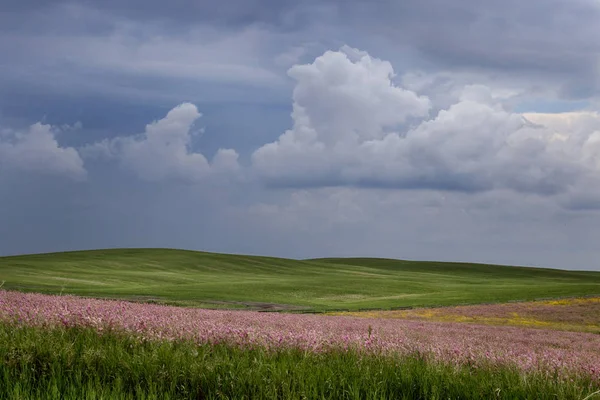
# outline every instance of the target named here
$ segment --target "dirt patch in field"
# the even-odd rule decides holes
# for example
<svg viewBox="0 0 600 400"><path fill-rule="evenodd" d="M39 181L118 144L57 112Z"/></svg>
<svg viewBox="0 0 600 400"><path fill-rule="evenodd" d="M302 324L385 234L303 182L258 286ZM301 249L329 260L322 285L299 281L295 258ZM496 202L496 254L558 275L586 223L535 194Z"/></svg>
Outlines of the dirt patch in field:
<svg viewBox="0 0 600 400"><path fill-rule="evenodd" d="M299 311L308 310L308 307L297 306L285 304L262 302L238 301L203 300L171 300L153 296L148 296L141 295L137 296L128 296L125 300L129 301L156 304L182 306L198 308L239 309L253 311Z"/></svg>
<svg viewBox="0 0 600 400"><path fill-rule="evenodd" d="M231 301L203 301L207 304L212 304L226 306L237 306L237 308L243 307L245 309L255 311L296 311L307 310L307 307L297 306L285 304L270 303L264 302L253 302Z"/></svg>

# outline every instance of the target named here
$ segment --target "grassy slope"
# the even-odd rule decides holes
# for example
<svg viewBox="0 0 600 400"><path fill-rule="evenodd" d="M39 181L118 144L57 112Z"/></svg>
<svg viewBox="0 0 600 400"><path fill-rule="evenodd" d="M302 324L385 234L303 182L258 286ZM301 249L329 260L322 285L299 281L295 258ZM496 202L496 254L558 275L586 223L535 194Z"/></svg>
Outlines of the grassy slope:
<svg viewBox="0 0 600 400"><path fill-rule="evenodd" d="M223 301L228 306L235 306L235 302L261 302L293 305L320 310L331 309L385 308L405 306L441 305L519 300L552 297L600 294L600 273L453 263L421 262L380 259L326 259L301 261L277 258L231 255L164 249L119 249L4 257L0 258L0 282L5 281L3 288L42 292L125 298L146 297L188 305L219 306L215 301Z"/></svg>

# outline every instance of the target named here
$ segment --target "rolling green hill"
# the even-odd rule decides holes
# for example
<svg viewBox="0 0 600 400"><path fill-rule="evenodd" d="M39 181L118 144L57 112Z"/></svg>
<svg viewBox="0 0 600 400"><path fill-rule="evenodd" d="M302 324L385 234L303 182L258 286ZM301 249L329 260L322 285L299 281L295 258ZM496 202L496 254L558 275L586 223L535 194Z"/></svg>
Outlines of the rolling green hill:
<svg viewBox="0 0 600 400"><path fill-rule="evenodd" d="M175 304L209 307L246 307L262 309L302 309L323 310L447 305L600 294L600 272L586 272L460 263L420 262L383 259L331 259L297 260L164 249L115 249L4 257L0 257L0 283L4 280L3 289L154 301Z"/></svg>

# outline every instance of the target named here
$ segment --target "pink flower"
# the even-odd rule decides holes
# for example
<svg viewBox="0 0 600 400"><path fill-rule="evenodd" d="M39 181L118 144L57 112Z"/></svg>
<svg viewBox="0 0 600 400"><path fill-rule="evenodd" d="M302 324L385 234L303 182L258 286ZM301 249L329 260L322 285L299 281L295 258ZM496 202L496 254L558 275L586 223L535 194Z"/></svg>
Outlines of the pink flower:
<svg viewBox="0 0 600 400"><path fill-rule="evenodd" d="M296 348L307 351L322 352L332 349L355 349L361 352L410 354L416 352L427 357L456 364L462 363L477 366L484 362L514 365L524 370L537 369L543 371L586 375L600 381L600 351L600 335L585 333L556 331L516 327L418 321L394 319L365 319L351 317L266 313L225 310L209 310L174 307L116 301L87 299L70 296L52 296L4 291L0 290L0 321L38 326L93 326L100 332L107 330L119 330L130 333L144 340L190 340L200 343L223 343L244 347L263 346L267 349Z"/></svg>

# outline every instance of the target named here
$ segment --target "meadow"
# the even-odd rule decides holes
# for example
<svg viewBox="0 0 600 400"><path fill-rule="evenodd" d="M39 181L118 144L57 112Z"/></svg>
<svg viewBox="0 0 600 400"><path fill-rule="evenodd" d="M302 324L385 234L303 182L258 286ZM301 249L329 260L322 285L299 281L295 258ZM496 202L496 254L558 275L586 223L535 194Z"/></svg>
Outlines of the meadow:
<svg viewBox="0 0 600 400"><path fill-rule="evenodd" d="M0 258L0 399L487 399L600 399L600 273L490 265L373 259L334 259L298 260L159 249L120 249L32 255Z"/></svg>
<svg viewBox="0 0 600 400"><path fill-rule="evenodd" d="M334 259L300 260L161 249L118 249L4 257L0 257L0 283L4 282L3 288L14 290L145 301L209 308L242 308L262 310L297 310L320 311L345 309L349 310L489 303L591 295L600 295L600 272L590 272L475 264L409 261L381 259Z"/></svg>
<svg viewBox="0 0 600 400"><path fill-rule="evenodd" d="M260 348L242 350L228 345L200 345L190 342L153 341L143 342L129 336L113 332L100 335L91 328L24 328L0 324L0 399L59 399L63 400L130 399L401 399L474 399L589 400L596 399L597 384L584 377L556 378L533 372L524 373L508 366L457 366L429 361L416 354L404 357L384 356L364 356L356 352L333 350L324 354L285 349L270 353Z"/></svg>
<svg viewBox="0 0 600 400"><path fill-rule="evenodd" d="M228 310L206 310L74 297L0 291L0 398L98 399L103 398L177 398L388 399L473 399L486 398L509 399L593 399L600 393L600 336L588 333L399 320L252 312Z"/></svg>

